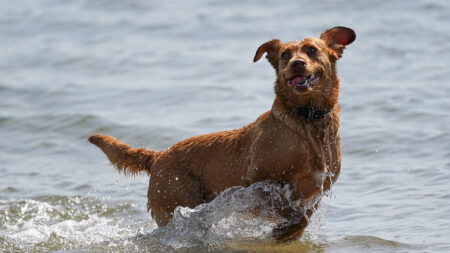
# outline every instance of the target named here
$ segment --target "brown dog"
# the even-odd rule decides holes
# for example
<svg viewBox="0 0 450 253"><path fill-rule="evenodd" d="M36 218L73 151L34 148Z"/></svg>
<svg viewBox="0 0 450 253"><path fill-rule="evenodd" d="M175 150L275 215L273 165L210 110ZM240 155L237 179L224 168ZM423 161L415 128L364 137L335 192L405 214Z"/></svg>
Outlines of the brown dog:
<svg viewBox="0 0 450 253"><path fill-rule="evenodd" d="M341 56L345 46L353 42L356 36L353 30L345 27L335 27L322 33L320 39L310 38L283 43L275 39L262 44L256 51L254 62L258 61L264 53L276 72L277 77L275 88L276 97L271 110L261 115L255 122L236 130L226 131L192 137L175 144L168 150L160 151L133 148L112 137L101 135L92 135L88 140L103 150L112 163L120 172L135 174L145 172L151 175L148 191L148 208L159 226L165 226L171 218L174 210L177 206L193 207L213 200L219 193L232 186L247 186L254 183L264 181L284 186L288 185L292 192L287 202L299 204L294 208L287 205L279 207L279 214L289 221L274 228L273 234L276 239L281 241L292 240L301 236L311 216L324 192L328 191L339 175L341 162L339 127L339 109L338 102L339 81L335 69L336 62Z"/></svg>

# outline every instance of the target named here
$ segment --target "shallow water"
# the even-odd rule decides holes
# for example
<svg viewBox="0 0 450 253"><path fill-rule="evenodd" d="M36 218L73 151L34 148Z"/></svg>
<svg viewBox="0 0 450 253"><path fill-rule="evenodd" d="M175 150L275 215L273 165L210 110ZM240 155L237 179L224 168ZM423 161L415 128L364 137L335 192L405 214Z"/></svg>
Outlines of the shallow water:
<svg viewBox="0 0 450 253"><path fill-rule="evenodd" d="M255 3L239 1L124 1L84 0L78 1L38 0L34 1L2 1L0 11L0 69L0 170L0 251L13 252L133 251L176 252L450 252L450 193L448 183L450 179L450 68L450 1L302 1L282 2L266 0ZM240 212L252 198L251 189L241 189L229 198L193 209L177 209L180 215L166 228L158 228L145 209L148 177L129 178L116 174L100 151L85 141L93 132L112 135L134 146L163 149L184 138L198 134L242 127L270 108L273 98L273 72L266 61L252 63L254 52L261 43L275 37L284 41L319 35L321 31L335 25L353 27L357 34L356 42L348 47L338 65L341 82L341 128L343 155L342 172L329 197L325 197L304 239L285 245L274 244L268 235L274 220L258 217L247 217Z"/></svg>

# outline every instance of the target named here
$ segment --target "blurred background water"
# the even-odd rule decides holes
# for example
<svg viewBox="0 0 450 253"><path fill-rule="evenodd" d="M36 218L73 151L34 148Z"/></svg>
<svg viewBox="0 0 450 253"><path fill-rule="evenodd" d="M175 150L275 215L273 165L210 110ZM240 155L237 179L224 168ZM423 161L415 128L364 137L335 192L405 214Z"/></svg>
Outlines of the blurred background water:
<svg viewBox="0 0 450 253"><path fill-rule="evenodd" d="M0 189L0 252L41 251L69 252L82 250L103 251L200 252L204 251L365 252L450 252L450 102L450 14L450 1L380 1L311 1L222 1L216 0L194 1L88 0L68 1L54 0L12 1L0 0ZM341 128L343 155L342 172L329 197L325 199L306 236L301 240L289 245L274 245L264 231L271 224L242 223L242 217L235 217L241 202L227 198L196 209L179 209L177 219L167 229L158 229L145 208L148 177L128 178L117 174L100 151L85 140L93 132L112 135L134 146L163 149L184 138L203 133L238 128L253 121L272 105L274 73L267 61L252 63L254 52L260 44L275 37L284 41L319 36L322 31L336 25L352 27L357 33L357 40L348 47L338 65L341 82ZM208 237L204 239L195 217L198 213L212 215ZM251 189L238 189L239 197L252 199ZM224 208L222 201L234 207Z"/></svg>

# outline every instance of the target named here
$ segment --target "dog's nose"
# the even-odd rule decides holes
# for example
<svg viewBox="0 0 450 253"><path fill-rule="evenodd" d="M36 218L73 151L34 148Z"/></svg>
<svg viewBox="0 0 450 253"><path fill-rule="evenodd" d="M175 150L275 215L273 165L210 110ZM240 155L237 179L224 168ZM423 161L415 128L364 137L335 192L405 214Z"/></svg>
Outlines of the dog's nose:
<svg viewBox="0 0 450 253"><path fill-rule="evenodd" d="M301 59L297 59L291 62L291 66L292 70L296 71L300 71L304 69L305 67L305 61Z"/></svg>

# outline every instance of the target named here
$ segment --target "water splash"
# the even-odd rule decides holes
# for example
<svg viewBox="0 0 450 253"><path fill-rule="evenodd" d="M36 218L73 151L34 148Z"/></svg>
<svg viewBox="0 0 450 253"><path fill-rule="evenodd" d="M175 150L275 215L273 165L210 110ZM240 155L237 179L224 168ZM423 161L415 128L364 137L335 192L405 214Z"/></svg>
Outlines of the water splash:
<svg viewBox="0 0 450 253"><path fill-rule="evenodd" d="M207 246L216 245L221 242L229 240L271 240L273 227L287 220L278 214L276 206L280 204L283 198L288 197L291 193L288 187L281 187L264 182L260 182L252 185L246 188L242 187L233 187L226 190L210 203L200 205L192 209L185 207L179 207L175 209L173 218L167 226L157 229L150 234L142 237L145 238L158 238L162 244L172 247L176 249L187 247L194 247L200 245ZM291 205L295 205L299 203L291 203ZM317 231L320 226L316 226Z"/></svg>

